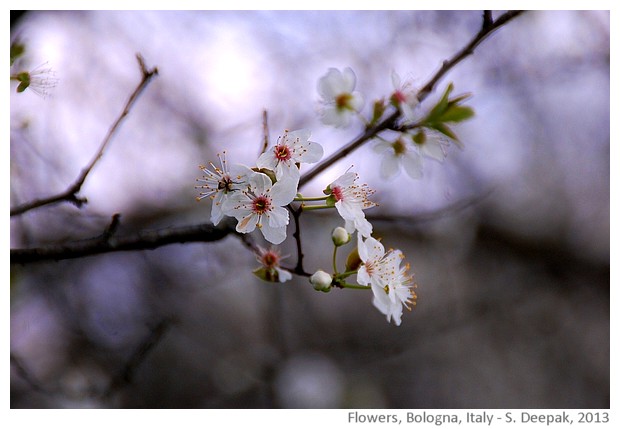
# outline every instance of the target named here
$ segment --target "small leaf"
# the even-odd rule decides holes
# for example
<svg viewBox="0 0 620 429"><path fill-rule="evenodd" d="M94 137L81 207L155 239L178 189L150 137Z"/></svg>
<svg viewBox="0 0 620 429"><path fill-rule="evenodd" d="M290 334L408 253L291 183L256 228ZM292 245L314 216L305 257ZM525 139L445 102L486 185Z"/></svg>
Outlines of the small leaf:
<svg viewBox="0 0 620 429"><path fill-rule="evenodd" d="M425 118L424 122L434 122L438 120L443 114L447 108L449 101L448 99L449 95L453 89L453 85L451 82L447 87L443 94L441 98Z"/></svg>
<svg viewBox="0 0 620 429"><path fill-rule="evenodd" d="M441 117L441 122L460 122L470 118L475 115L473 109L467 106L459 106L455 104L450 106L444 113Z"/></svg>
<svg viewBox="0 0 620 429"><path fill-rule="evenodd" d="M383 114L385 110L385 104L383 99L379 100L374 101L373 109L373 114L369 125L373 125L377 123L383 115Z"/></svg>
<svg viewBox="0 0 620 429"><path fill-rule="evenodd" d="M25 50L25 45L22 44L18 42L15 42L11 44L10 49L10 65L12 66L15 60L22 56L24 54Z"/></svg>

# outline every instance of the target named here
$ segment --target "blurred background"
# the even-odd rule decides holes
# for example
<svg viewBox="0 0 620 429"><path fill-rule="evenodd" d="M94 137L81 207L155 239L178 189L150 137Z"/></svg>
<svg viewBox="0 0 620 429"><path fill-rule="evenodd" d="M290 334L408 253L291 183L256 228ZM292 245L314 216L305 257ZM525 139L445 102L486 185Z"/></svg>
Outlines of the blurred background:
<svg viewBox="0 0 620 429"><path fill-rule="evenodd" d="M465 148L450 147L444 163L425 161L423 179L414 181L403 173L391 182L378 175L379 160L368 144L324 172L302 190L313 196L353 165L380 205L366 213L385 246L402 249L417 278L418 305L397 328L373 307L369 291L335 290L328 294L315 292L303 276L283 284L264 283L252 275L257 261L236 236L212 243L178 244L147 251L121 252L63 261L11 266L11 408L608 408L610 404L610 16L608 11L536 11L522 14L483 42L472 55L449 72L421 108L428 108L451 81L457 94L469 92L477 116L455 128ZM209 222L210 202L195 202L197 169L225 149L230 163L254 164L263 140L262 111L267 110L271 143L285 129L309 128L330 155L361 132L361 124L338 130L319 123L316 82L330 67L354 69L369 112L373 100L390 95L392 70L420 87L481 28L481 11L55 11L14 14L10 36L25 43L26 54L15 67L30 70L45 62L59 80L46 99L28 90L18 94L12 82L10 105L11 206L67 189L94 154L140 78L136 52L159 71L84 184L85 207L61 204L10 217L11 248L25 248L101 235L115 213L122 214L118 234ZM335 214L307 212L302 217L306 270L330 269L331 229L341 224ZM281 246L283 254L296 254L290 238Z"/></svg>

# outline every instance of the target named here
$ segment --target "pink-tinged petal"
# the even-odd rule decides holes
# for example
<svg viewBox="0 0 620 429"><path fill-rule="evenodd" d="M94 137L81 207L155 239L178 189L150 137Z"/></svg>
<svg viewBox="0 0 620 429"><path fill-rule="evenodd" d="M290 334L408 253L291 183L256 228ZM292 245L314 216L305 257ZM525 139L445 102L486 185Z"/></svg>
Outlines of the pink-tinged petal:
<svg viewBox="0 0 620 429"><path fill-rule="evenodd" d="M345 230L350 234L354 233L356 230L354 221L352 220L345 219Z"/></svg>
<svg viewBox="0 0 620 429"><path fill-rule="evenodd" d="M271 194L272 202L277 206L284 206L292 202L295 197L297 193L297 188L299 179L299 175L295 176L288 176L284 175L279 181L274 184L271 190Z"/></svg>
<svg viewBox="0 0 620 429"><path fill-rule="evenodd" d="M383 178L389 179L395 177L400 171L400 157L392 154L388 153L383 158L380 165L380 173Z"/></svg>
<svg viewBox="0 0 620 429"><path fill-rule="evenodd" d="M274 244L280 244L285 240L286 236L286 226L280 227L272 227L267 224L265 224L260 228L262 233L266 240Z"/></svg>
<svg viewBox="0 0 620 429"><path fill-rule="evenodd" d="M289 215L288 210L282 207L275 207L264 215L268 218L267 224L271 227L280 227L288 225L289 219Z"/></svg>
<svg viewBox="0 0 620 429"><path fill-rule="evenodd" d="M422 160L420 156L414 152L410 151L403 156L402 162L405 170L408 175L413 179L420 179L423 175L422 164Z"/></svg>
<svg viewBox="0 0 620 429"><path fill-rule="evenodd" d="M236 231L242 233L248 233L253 231L256 227L259 220L259 215L253 213L241 219L238 223L236 227Z"/></svg>

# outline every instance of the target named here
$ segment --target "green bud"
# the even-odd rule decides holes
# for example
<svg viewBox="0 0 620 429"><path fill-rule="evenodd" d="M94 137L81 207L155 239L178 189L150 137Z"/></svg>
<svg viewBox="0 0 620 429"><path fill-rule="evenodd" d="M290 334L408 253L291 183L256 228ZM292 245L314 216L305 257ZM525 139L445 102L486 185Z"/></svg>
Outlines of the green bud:
<svg viewBox="0 0 620 429"><path fill-rule="evenodd" d="M354 271L358 270L362 263L361 259L360 259L358 251L356 246L350 253L347 258L345 266L347 272L348 271Z"/></svg>
<svg viewBox="0 0 620 429"><path fill-rule="evenodd" d="M277 181L276 176L274 171L264 168L262 168L258 171L268 176L273 184L275 184Z"/></svg>

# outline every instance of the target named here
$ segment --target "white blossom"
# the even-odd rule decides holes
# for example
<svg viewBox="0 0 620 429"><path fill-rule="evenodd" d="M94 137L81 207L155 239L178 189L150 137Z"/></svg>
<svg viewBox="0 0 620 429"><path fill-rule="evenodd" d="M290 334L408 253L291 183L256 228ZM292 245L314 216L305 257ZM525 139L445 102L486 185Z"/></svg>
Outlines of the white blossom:
<svg viewBox="0 0 620 429"><path fill-rule="evenodd" d="M244 233L252 232L256 227L260 229L266 240L274 244L280 244L286 237L286 230L289 220L289 214L285 206L294 200L297 190L297 182L290 178L285 177L273 184L268 176L262 173L254 173L249 180L248 190L235 193L224 201L223 211L239 220L236 228L237 232Z"/></svg>
<svg viewBox="0 0 620 429"><path fill-rule="evenodd" d="M286 175L299 179L300 172L295 163L314 163L319 161L323 155L323 149L321 145L315 142L308 141L311 134L310 130L303 129L292 131L285 130L284 134L278 138L277 144L266 151L257 159L257 168L265 168L274 171L278 180Z"/></svg>
<svg viewBox="0 0 620 429"><path fill-rule="evenodd" d="M396 325L400 325L403 308L411 309L410 304L414 305L417 297L413 291L414 285L411 277L407 275L409 265L401 266L403 255L400 250L391 250L386 253L383 245L377 240L371 237L364 240L358 235L358 253L362 263L358 271L357 278L358 283L366 286L370 285L373 293L373 305L386 316L387 321L393 320Z"/></svg>
<svg viewBox="0 0 620 429"><path fill-rule="evenodd" d="M367 198L374 192L368 189L367 184L359 185L355 183L359 177L355 172L347 172L329 185L328 190L330 196L335 202L335 206L339 214L345 221L345 228L347 232L351 233L357 230L365 237L369 237L372 232L372 226L365 217L364 210L375 206L376 204Z"/></svg>
<svg viewBox="0 0 620 429"><path fill-rule="evenodd" d="M401 78L394 70L392 73L392 82L394 90L390 97L390 102L400 110L406 123L409 122L413 122L415 119L414 109L419 103L416 90L412 86L411 82L407 81L401 84Z"/></svg>
<svg viewBox="0 0 620 429"><path fill-rule="evenodd" d="M320 78L318 84L318 91L322 99L323 108L321 114L321 119L324 124L339 127L345 127L350 125L351 117L356 115L361 109L363 105L363 98L359 92L354 91L356 83L356 78L355 74L351 68L345 68L342 73L338 69L330 68L327 74Z"/></svg>
<svg viewBox="0 0 620 429"><path fill-rule="evenodd" d="M261 265L261 267L255 270L253 273L263 280L274 282L284 282L292 279L292 274L288 271L281 268L280 263L284 258L276 248L270 247L267 249L258 246L256 258Z"/></svg>
<svg viewBox="0 0 620 429"><path fill-rule="evenodd" d="M219 168L210 162L209 164L210 168L206 166L199 166L205 175L196 181L205 183L195 188L204 190L195 198L199 201L207 197L212 200L211 221L215 226L219 223L225 214L223 210L223 202L232 195L237 192L247 189L249 177L255 173L250 168L239 164L232 165L229 170L224 152L223 156L217 155L220 162Z"/></svg>

